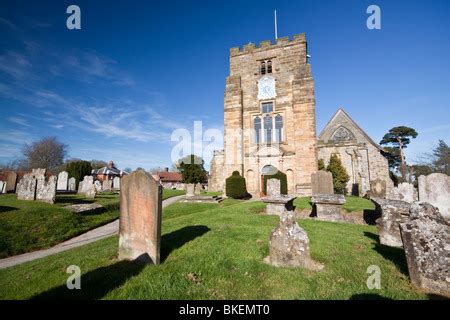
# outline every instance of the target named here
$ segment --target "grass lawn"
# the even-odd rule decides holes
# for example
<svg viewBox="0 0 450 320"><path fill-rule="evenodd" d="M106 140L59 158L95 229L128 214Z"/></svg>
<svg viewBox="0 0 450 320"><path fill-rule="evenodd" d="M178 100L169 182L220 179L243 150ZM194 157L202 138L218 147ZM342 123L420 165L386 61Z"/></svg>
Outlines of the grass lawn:
<svg viewBox="0 0 450 320"><path fill-rule="evenodd" d="M0 195L0 258L1 258L50 247L95 228L115 220L119 217L119 194L112 193L98 193L95 199L90 199L74 194L58 194L55 205L34 201L17 200L15 194ZM93 202L99 203L105 206L103 210L89 214L81 214L73 213L63 208L67 205ZM163 199L183 194L185 191L173 190L164 190Z"/></svg>
<svg viewBox="0 0 450 320"><path fill-rule="evenodd" d="M177 190L167 189L163 189L163 200L173 197L186 194L184 190Z"/></svg>
<svg viewBox="0 0 450 320"><path fill-rule="evenodd" d="M258 214L264 207L263 203L255 201L247 202L226 199L220 204L176 203L163 210L161 265L145 265L117 260L118 237L114 236L52 256L0 271L0 299L58 298L115 299L355 299L374 298L397 299L427 299L428 296L414 289L409 279L403 250L379 245L376 227L370 226L318 221L306 219L298 222L309 234L312 257L325 264L324 270L317 272L300 269L278 268L263 263L263 259L268 253L268 238L280 218ZM68 290L66 286L67 277L66 268L71 265L77 265L82 269L81 290ZM381 270L381 290L369 290L366 285L368 276L367 267L377 265Z"/></svg>
<svg viewBox="0 0 450 320"><path fill-rule="evenodd" d="M353 196L346 196L346 202L343 206L344 209L349 212L369 210L375 210L375 205L370 200ZM309 197L301 197L294 200L294 204L298 210L306 209L312 209L311 198Z"/></svg>

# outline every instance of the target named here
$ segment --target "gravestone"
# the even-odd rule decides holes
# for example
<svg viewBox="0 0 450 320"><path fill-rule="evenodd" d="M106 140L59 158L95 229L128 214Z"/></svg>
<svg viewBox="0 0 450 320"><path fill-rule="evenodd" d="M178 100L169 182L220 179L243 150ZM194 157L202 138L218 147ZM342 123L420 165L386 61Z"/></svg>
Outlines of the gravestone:
<svg viewBox="0 0 450 320"><path fill-rule="evenodd" d="M6 181L0 181L0 194L6 193Z"/></svg>
<svg viewBox="0 0 450 320"><path fill-rule="evenodd" d="M370 197L377 198L386 198L386 181L379 179L374 180L370 181Z"/></svg>
<svg viewBox="0 0 450 320"><path fill-rule="evenodd" d="M186 184L186 197L194 197L195 195L195 185L193 184Z"/></svg>
<svg viewBox="0 0 450 320"><path fill-rule="evenodd" d="M97 192L101 192L102 190L102 183L100 181L96 180L94 183L94 184L96 191Z"/></svg>
<svg viewBox="0 0 450 320"><path fill-rule="evenodd" d="M97 192L94 184L90 184L89 187L86 187L86 191L85 191L84 195L88 198L94 199L96 196L96 194Z"/></svg>
<svg viewBox="0 0 450 320"><path fill-rule="evenodd" d="M413 184L405 182L398 184L398 186L394 188L393 188L388 197L389 199L394 200L398 200L407 202L411 203L417 201L418 199L418 194Z"/></svg>
<svg viewBox="0 0 450 320"><path fill-rule="evenodd" d="M440 173L434 173L427 176L423 176L423 175L418 178L419 196L419 202L428 202L439 209L440 214L450 219L450 176Z"/></svg>
<svg viewBox="0 0 450 320"><path fill-rule="evenodd" d="M111 191L112 189L112 181L110 180L104 180L102 183L102 191Z"/></svg>
<svg viewBox="0 0 450 320"><path fill-rule="evenodd" d="M119 260L133 260L138 259L149 263L160 264L161 227L162 187L154 179L151 175L143 170L138 170L122 178L122 186L120 196Z"/></svg>
<svg viewBox="0 0 450 320"><path fill-rule="evenodd" d="M63 171L58 174L57 185L57 190L60 191L67 191L68 189L68 173L65 171Z"/></svg>
<svg viewBox="0 0 450 320"><path fill-rule="evenodd" d="M73 177L71 177L68 181L68 190L71 191L76 191L76 179Z"/></svg>
<svg viewBox="0 0 450 320"><path fill-rule="evenodd" d="M90 194L92 191L93 186L95 190L93 176L84 176L83 180L79 183L78 193L81 194L85 195L89 192Z"/></svg>
<svg viewBox="0 0 450 320"><path fill-rule="evenodd" d="M312 196L311 200L314 206L313 209L315 214L319 220L334 221L343 221L345 220L341 212L342 205L346 202L344 195L338 194L317 194Z"/></svg>
<svg viewBox="0 0 450 320"><path fill-rule="evenodd" d="M409 220L409 213L411 204L407 202L398 200L390 200L378 198L370 198L375 205L377 214L381 216L376 221L377 228L378 228L380 243L384 245L395 247L401 247L403 246L399 225Z"/></svg>
<svg viewBox="0 0 450 320"><path fill-rule="evenodd" d="M120 179L119 177L115 177L113 180L113 189L118 190L120 190Z"/></svg>
<svg viewBox="0 0 450 320"><path fill-rule="evenodd" d="M17 179L18 178L17 173L13 172L8 172L6 179L6 192L14 192L16 191Z"/></svg>
<svg viewBox="0 0 450 320"><path fill-rule="evenodd" d="M200 183L196 183L198 184L195 184L194 190L194 194L196 195L200 195L202 190L203 189L201 184Z"/></svg>
<svg viewBox="0 0 450 320"><path fill-rule="evenodd" d="M37 179L36 196L36 200L42 201L47 203L54 204L56 197L57 180L56 176L50 176L47 182L46 179L41 177Z"/></svg>
<svg viewBox="0 0 450 320"><path fill-rule="evenodd" d="M281 180L272 178L267 181L267 197L278 196L281 194L281 186L280 181Z"/></svg>
<svg viewBox="0 0 450 320"><path fill-rule="evenodd" d="M37 180L32 173L29 173L24 175L17 185L17 199L22 200L35 200L36 196L36 192Z"/></svg>
<svg viewBox="0 0 450 320"><path fill-rule="evenodd" d="M404 223L400 224L400 228L410 277L412 284L431 293L450 297L450 270L449 266L450 238L450 220L441 214L440 215L439 209L428 203L419 203L417 202L412 204L410 211L409 221Z"/></svg>
<svg viewBox="0 0 450 320"><path fill-rule="evenodd" d="M269 256L264 259L265 262L278 267L301 267L316 271L323 269L323 264L313 260L310 256L309 239L307 233L297 224L295 217L295 212L292 210L283 213L280 217L279 223L276 229L274 229L270 237L269 246Z"/></svg>
<svg viewBox="0 0 450 320"><path fill-rule="evenodd" d="M295 209L293 203L296 198L295 196L283 195L277 195L279 196L264 197L260 199L265 203L266 203L266 209L265 213L269 215L276 215L280 216L284 213L290 211L294 211Z"/></svg>
<svg viewBox="0 0 450 320"><path fill-rule="evenodd" d="M312 191L312 195L321 194L334 194L333 181L333 180L331 172L321 170L311 174Z"/></svg>
<svg viewBox="0 0 450 320"><path fill-rule="evenodd" d="M46 171L46 169L36 168L38 169L32 169L32 175L37 179L44 177L45 177Z"/></svg>

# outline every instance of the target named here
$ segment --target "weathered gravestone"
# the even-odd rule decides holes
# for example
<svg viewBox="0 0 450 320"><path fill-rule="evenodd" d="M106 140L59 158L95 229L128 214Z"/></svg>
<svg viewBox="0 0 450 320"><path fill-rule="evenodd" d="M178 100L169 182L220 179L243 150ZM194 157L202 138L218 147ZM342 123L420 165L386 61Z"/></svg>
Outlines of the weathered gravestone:
<svg viewBox="0 0 450 320"><path fill-rule="evenodd" d="M333 180L331 172L321 170L311 174L312 192L313 195L320 194L334 194L333 181Z"/></svg>
<svg viewBox="0 0 450 320"><path fill-rule="evenodd" d="M160 264L161 224L162 194L162 187L155 181L151 175L143 170L138 170L123 178L120 199L119 260L133 260L137 259L156 264Z"/></svg>
<svg viewBox="0 0 450 320"><path fill-rule="evenodd" d="M419 202L428 202L439 209L440 214L450 219L450 176L440 173L434 173L427 176L423 176L423 175L418 178L419 196Z"/></svg>
<svg viewBox="0 0 450 320"><path fill-rule="evenodd" d="M0 181L0 194L6 193L6 181Z"/></svg>
<svg viewBox="0 0 450 320"><path fill-rule="evenodd" d="M277 215L281 216L284 213L290 211L294 211L295 209L293 203L296 198L295 196L283 195L278 194L280 195L276 196L264 197L260 199L265 203L266 203L266 209L265 213L269 215Z"/></svg>
<svg viewBox="0 0 450 320"><path fill-rule="evenodd" d="M102 184L102 190L105 191L111 191L112 189L112 181L110 180L104 180Z"/></svg>
<svg viewBox="0 0 450 320"><path fill-rule="evenodd" d="M37 200L53 204L55 202L56 196L57 180L56 176L50 176L47 182L44 176L44 178L40 177L37 181L36 194L36 200Z"/></svg>
<svg viewBox="0 0 450 320"><path fill-rule="evenodd" d="M276 229L274 229L270 237L269 246L269 256L264 259L265 262L278 267L301 267L317 271L323 269L323 264L313 260L310 256L309 239L307 233L298 224L295 219L295 212L291 210L283 213L280 217L280 222Z"/></svg>
<svg viewBox="0 0 450 320"><path fill-rule="evenodd" d="M97 192L101 192L102 190L102 183L100 181L96 180L94 183L94 184L96 191Z"/></svg>
<svg viewBox="0 0 450 320"><path fill-rule="evenodd" d="M398 184L398 186L392 189L392 190L387 198L391 199L392 200L398 200L412 203L418 200L418 195L417 191L414 186L415 185L405 182Z"/></svg>
<svg viewBox="0 0 450 320"><path fill-rule="evenodd" d="M58 174L57 185L57 190L60 191L67 191L68 189L68 173L65 171L63 171Z"/></svg>
<svg viewBox="0 0 450 320"><path fill-rule="evenodd" d="M313 211L318 219L322 220L333 221L343 221L345 220L341 213L342 206L346 201L344 195L338 194L317 194L312 196L311 200L314 206Z"/></svg>
<svg viewBox="0 0 450 320"><path fill-rule="evenodd" d="M120 190L120 179L119 177L115 177L113 180L113 189L118 190Z"/></svg>
<svg viewBox="0 0 450 320"><path fill-rule="evenodd" d="M279 179L272 178L267 180L267 197L278 196L281 194L281 184Z"/></svg>
<svg viewBox="0 0 450 320"><path fill-rule="evenodd" d="M376 180L370 181L370 197L377 198L386 198L386 182L385 180L377 179Z"/></svg>
<svg viewBox="0 0 450 320"><path fill-rule="evenodd" d="M92 193L92 189L94 189L95 192L94 181L93 176L84 176L83 180L79 182L78 194L88 195L86 194L88 193Z"/></svg>
<svg viewBox="0 0 450 320"><path fill-rule="evenodd" d="M186 184L186 197L194 197L195 195L195 185L193 184Z"/></svg>
<svg viewBox="0 0 450 320"><path fill-rule="evenodd" d="M198 184L195 184L194 190L194 194L196 195L200 195L202 190L203 189L201 184L200 183L196 183Z"/></svg>
<svg viewBox="0 0 450 320"><path fill-rule="evenodd" d="M93 199L97 196L96 195L97 192L94 184L92 184L87 188L86 189L86 190L84 194L87 198L89 198Z"/></svg>
<svg viewBox="0 0 450 320"><path fill-rule="evenodd" d="M68 190L71 191L76 191L76 179L73 177L71 177L68 181Z"/></svg>
<svg viewBox="0 0 450 320"><path fill-rule="evenodd" d="M14 192L16 191L17 179L17 173L13 172L8 172L6 179L6 192Z"/></svg>
<svg viewBox="0 0 450 320"><path fill-rule="evenodd" d="M17 192L17 199L22 200L35 200L36 196L36 192L37 180L32 173L29 173L24 175L17 185L16 194Z"/></svg>
<svg viewBox="0 0 450 320"><path fill-rule="evenodd" d="M383 199L379 198L370 198L375 205L377 214L381 216L376 221L377 228L378 228L380 243L384 245L395 247L400 247L403 245L400 232L400 224L409 220L409 212L411 205L410 203L404 201Z"/></svg>
<svg viewBox="0 0 450 320"><path fill-rule="evenodd" d="M36 168L38 169L32 169L32 175L37 179L44 177L45 177L46 171L45 167L44 169L40 168Z"/></svg>
<svg viewBox="0 0 450 320"><path fill-rule="evenodd" d="M400 227L410 278L413 285L433 293L450 297L450 266L449 262L450 256L450 223L449 219L440 214L439 210L435 207L428 203L419 203L417 202L411 205L409 221L401 224Z"/></svg>

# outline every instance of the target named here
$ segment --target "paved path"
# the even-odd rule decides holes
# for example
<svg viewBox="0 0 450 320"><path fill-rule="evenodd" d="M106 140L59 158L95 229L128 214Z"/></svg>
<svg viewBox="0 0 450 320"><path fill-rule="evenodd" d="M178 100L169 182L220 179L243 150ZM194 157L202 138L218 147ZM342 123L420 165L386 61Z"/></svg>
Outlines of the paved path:
<svg viewBox="0 0 450 320"><path fill-rule="evenodd" d="M32 252L10 257L4 259L0 259L0 269L2 269L17 265L68 250L77 247L94 242L101 239L117 234L119 230L119 219L118 219L110 223L95 229L89 231L72 239L68 240L48 249L41 250ZM178 201L184 197L184 195L164 199L162 205L163 208Z"/></svg>

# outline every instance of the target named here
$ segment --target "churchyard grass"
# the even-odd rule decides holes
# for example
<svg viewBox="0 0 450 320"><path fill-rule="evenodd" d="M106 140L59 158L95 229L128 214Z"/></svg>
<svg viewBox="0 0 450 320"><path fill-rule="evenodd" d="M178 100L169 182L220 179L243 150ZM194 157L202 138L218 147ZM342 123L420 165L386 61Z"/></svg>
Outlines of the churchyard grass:
<svg viewBox="0 0 450 320"><path fill-rule="evenodd" d="M95 199L88 199L83 196L75 194L57 194L55 205L34 201L17 200L15 194L0 195L0 258L6 257L50 247L119 218L119 194L111 192L98 193ZM88 214L73 213L62 207L74 204L92 203L94 202L104 205L104 209ZM163 199L183 194L185 191L175 190L163 190Z"/></svg>
<svg viewBox="0 0 450 320"><path fill-rule="evenodd" d="M0 271L0 299L56 298L117 299L369 299L373 298L394 299L425 299L429 297L414 289L409 280L403 249L390 248L378 245L377 228L373 226L326 222L306 219L299 220L299 224L307 231L310 241L312 258L324 264L326 269L317 272L300 269L278 268L263 263L263 258L267 256L269 235L278 223L278 217L259 214L266 205L258 201L247 202L226 200L220 204L203 204L177 203L163 209L161 253L161 266L145 265L117 260L118 237L114 236L55 255ZM71 265L77 265L82 269L81 290L68 290L66 286L67 277L66 268ZM372 265L380 266L381 272L381 290L368 290L366 283L368 277L367 268Z"/></svg>
<svg viewBox="0 0 450 320"><path fill-rule="evenodd" d="M343 206L343 210L344 209L349 212L356 212L354 211L362 212L365 210L375 210L375 206L370 200L354 196L346 196L346 202ZM301 197L294 200L294 204L298 210L308 209L312 209L311 198L309 197Z"/></svg>

